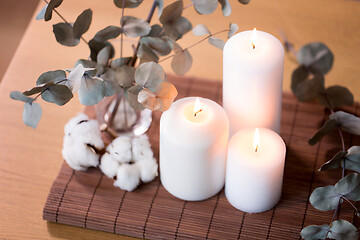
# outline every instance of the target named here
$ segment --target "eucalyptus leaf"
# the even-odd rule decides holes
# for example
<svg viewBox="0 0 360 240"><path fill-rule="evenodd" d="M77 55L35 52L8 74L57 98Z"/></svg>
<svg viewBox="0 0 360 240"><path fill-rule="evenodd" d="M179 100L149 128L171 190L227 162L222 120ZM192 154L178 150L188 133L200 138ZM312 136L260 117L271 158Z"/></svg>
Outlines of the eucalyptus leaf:
<svg viewBox="0 0 360 240"><path fill-rule="evenodd" d="M330 226L328 225L311 225L302 229L300 235L301 233L301 237L305 240L312 240L325 239L327 236L330 229Z"/></svg>
<svg viewBox="0 0 360 240"><path fill-rule="evenodd" d="M27 96L22 93L18 91L13 91L10 93L10 97L14 100L30 103L34 101L36 99Z"/></svg>
<svg viewBox="0 0 360 240"><path fill-rule="evenodd" d="M111 48L112 47L108 46L100 50L97 56L97 63L102 66L107 66L111 56Z"/></svg>
<svg viewBox="0 0 360 240"><path fill-rule="evenodd" d="M51 82L46 83L38 85L37 86L32 88L28 90L23 92L24 95L29 96L39 93L40 93L46 90L49 86L54 85L54 82L51 81Z"/></svg>
<svg viewBox="0 0 360 240"><path fill-rule="evenodd" d="M324 211L328 211L336 209L337 205L338 205L341 194L337 193L334 186L330 185L328 185L328 186L316 188L312 193L309 200L313 207L314 207L319 210Z"/></svg>
<svg viewBox="0 0 360 240"><path fill-rule="evenodd" d="M148 22L142 19L130 16L124 16L123 19L123 30L124 34L128 37L135 38L140 36L144 36L148 35L151 29Z"/></svg>
<svg viewBox="0 0 360 240"><path fill-rule="evenodd" d="M157 3L158 13L159 17L160 17L163 11L164 5L164 1L162 0L155 0Z"/></svg>
<svg viewBox="0 0 360 240"><path fill-rule="evenodd" d="M126 91L126 95L129 102L132 107L136 109L141 110L145 109L145 108L142 104L138 102L138 96L139 92L144 88L140 87L142 86L136 85L131 87Z"/></svg>
<svg viewBox="0 0 360 240"><path fill-rule="evenodd" d="M53 31L55 35L56 40L61 44L67 46L76 46L80 42L79 38L76 38L73 33L73 27L66 23L60 23L53 25Z"/></svg>
<svg viewBox="0 0 360 240"><path fill-rule="evenodd" d="M135 72L135 68L127 65L124 65L115 70L115 77L117 82L121 87L126 88L130 87L135 83L134 76Z"/></svg>
<svg viewBox="0 0 360 240"><path fill-rule="evenodd" d="M220 5L221 3L222 8L223 16L227 17L230 16L232 11L231 6L229 2L229 0L219 0Z"/></svg>
<svg viewBox="0 0 360 240"><path fill-rule="evenodd" d="M358 240L359 236L359 232L358 234L357 229L354 225L347 221L343 220L335 220L337 221L333 221L330 225L331 226L329 235L327 236L331 239L342 240Z"/></svg>
<svg viewBox="0 0 360 240"><path fill-rule="evenodd" d="M93 39L97 41L103 42L109 40L109 39L113 39L119 36L121 32L122 31L120 27L110 25L105 28L101 30L96 33Z"/></svg>
<svg viewBox="0 0 360 240"><path fill-rule="evenodd" d="M41 106L37 103L33 102L31 103L27 102L24 104L23 113L23 120L24 124L31 127L35 129L37 126L41 118L42 114L42 110Z"/></svg>
<svg viewBox="0 0 360 240"><path fill-rule="evenodd" d="M63 85L52 85L48 87L47 90L42 93L41 96L43 100L48 102L57 104L57 105L61 106L67 103L73 96L72 92L71 91L67 86Z"/></svg>
<svg viewBox="0 0 360 240"><path fill-rule="evenodd" d="M329 115L330 119L333 119L337 121L341 127L341 129L352 134L359 135L360 135L360 118L348 113L342 111L338 111Z"/></svg>
<svg viewBox="0 0 360 240"><path fill-rule="evenodd" d="M54 71L49 71L42 74L41 74L37 80L36 85L40 85L45 84L49 82L53 82L56 83L62 80L66 79L66 72L62 70L56 70Z"/></svg>
<svg viewBox="0 0 360 240"><path fill-rule="evenodd" d="M137 57L141 60L140 61L141 64L147 62L158 62L159 58L147 45L143 44L141 44L139 48L137 53Z"/></svg>
<svg viewBox="0 0 360 240"><path fill-rule="evenodd" d="M330 160L323 164L319 170L320 171L325 171L327 170L334 169L342 167L342 163L345 157L348 153L347 151L340 151Z"/></svg>
<svg viewBox="0 0 360 240"><path fill-rule="evenodd" d="M251 1L249 0L238 0L238 2L243 4L247 4Z"/></svg>
<svg viewBox="0 0 360 240"><path fill-rule="evenodd" d="M297 55L297 59L299 63L317 71L323 74L325 74L330 71L330 70L332 66L334 57L332 53L326 45L322 43L318 42L314 42L308 44L304 46L298 51Z"/></svg>
<svg viewBox="0 0 360 240"><path fill-rule="evenodd" d="M192 30L193 34L197 36L201 36L210 34L210 32L207 27L203 24L199 24L195 26Z"/></svg>
<svg viewBox="0 0 360 240"><path fill-rule="evenodd" d="M83 76L85 72L85 69L82 64L78 64L69 74L67 78L67 84L66 84L72 92L73 93L77 92L79 90Z"/></svg>
<svg viewBox="0 0 360 240"><path fill-rule="evenodd" d="M44 16L45 21L47 21L51 20L52 16L52 13L53 9L54 9L60 6L63 1L64 0L50 0L50 1L47 8L46 9Z"/></svg>
<svg viewBox="0 0 360 240"><path fill-rule="evenodd" d="M182 47L175 42L174 43L174 50L175 54L172 59L171 66L173 70L176 74L181 76L185 74L185 73L189 71L192 65L192 57L189 52L188 49L184 50L181 48Z"/></svg>
<svg viewBox="0 0 360 240"><path fill-rule="evenodd" d="M84 76L83 81L82 79L81 85L78 91L79 99L81 104L86 105L94 105L98 103L104 98L106 89L105 90L105 85L102 79L97 77L94 77Z"/></svg>
<svg viewBox="0 0 360 240"><path fill-rule="evenodd" d="M94 39L93 39L89 41L89 47L91 51L91 60L96 61L97 61L97 56L100 51L104 48L108 46L110 47L111 51L110 59L111 58L114 56L114 47L107 41L98 41Z"/></svg>
<svg viewBox="0 0 360 240"><path fill-rule="evenodd" d="M86 32L87 32L90 26L92 19L92 10L90 9L86 9L78 16L73 26L73 34L75 38L79 38Z"/></svg>
<svg viewBox="0 0 360 240"><path fill-rule="evenodd" d="M128 65L132 59L132 57L125 57L121 58L118 58L111 61L110 65L112 69L116 69L124 65Z"/></svg>
<svg viewBox="0 0 360 240"><path fill-rule="evenodd" d="M181 17L183 9L183 4L182 0L178 0L170 4L164 8L162 13L159 19L162 24L169 23L170 23Z"/></svg>
<svg viewBox="0 0 360 240"><path fill-rule="evenodd" d="M173 101L177 95L177 91L174 85L168 82L163 82L157 86L155 91L150 91L149 89L145 88L140 91L138 95L138 101L142 104L147 108L153 111L156 110L165 111L170 108L171 105Z"/></svg>
<svg viewBox="0 0 360 240"><path fill-rule="evenodd" d="M112 69L108 69L105 73L100 76L100 77L103 81L105 85L105 96L111 96L120 91L121 90L119 85L116 80L115 72L116 71Z"/></svg>
<svg viewBox="0 0 360 240"><path fill-rule="evenodd" d="M345 168L350 170L357 171L359 174L360 172L360 146L352 146L352 147L348 149L348 153L346 156L346 163Z"/></svg>
<svg viewBox="0 0 360 240"><path fill-rule="evenodd" d="M239 29L237 24L233 23L230 23L229 30L229 32L227 36L229 38L233 36L238 30Z"/></svg>
<svg viewBox="0 0 360 240"><path fill-rule="evenodd" d="M158 64L154 62L147 62L138 66L135 72L135 82L141 86L147 88L148 88L152 91L154 91L159 84L165 80L165 74L161 66L161 65Z"/></svg>
<svg viewBox="0 0 360 240"><path fill-rule="evenodd" d="M324 124L314 135L314 136L310 138L309 143L310 145L314 145L324 137L324 136L332 131L333 131L333 129L337 127L338 122L334 119L328 119Z"/></svg>
<svg viewBox="0 0 360 240"><path fill-rule="evenodd" d="M149 34L148 35L148 36L153 37L157 37L161 38L165 36L166 36L164 31L162 27L160 25L156 24L155 24L151 26L151 30Z"/></svg>
<svg viewBox="0 0 360 240"><path fill-rule="evenodd" d="M40 20L44 19L46 10L48 6L48 4L46 4L38 13L36 16L36 20Z"/></svg>
<svg viewBox="0 0 360 240"><path fill-rule="evenodd" d="M207 15L213 13L216 9L218 4L218 0L190 0L193 2L195 10L200 14L205 15Z"/></svg>
<svg viewBox="0 0 360 240"><path fill-rule="evenodd" d="M97 67L97 63L93 61L90 60L80 59L75 63L74 68L75 69L79 64L83 65L85 72L85 74L87 74L92 77L96 75L97 72L96 67Z"/></svg>
<svg viewBox="0 0 360 240"><path fill-rule="evenodd" d="M181 37L192 29L192 26L190 22L184 17L180 17L170 23L164 23L163 25L166 35L171 39L175 41L181 38L183 38Z"/></svg>
<svg viewBox="0 0 360 240"><path fill-rule="evenodd" d="M119 8L122 8L124 4L124 8L135 8L139 6L143 1L143 0L113 0L115 5ZM122 2L124 1L124 3Z"/></svg>
<svg viewBox="0 0 360 240"><path fill-rule="evenodd" d="M224 46L225 46L225 42L221 39L211 36L210 36L208 40L209 43L214 46L222 50L223 50Z"/></svg>
<svg viewBox="0 0 360 240"><path fill-rule="evenodd" d="M341 194L342 195L349 200L358 201L360 200L360 178L359 174L355 173L351 173L346 176L338 181L335 185L334 189L337 194Z"/></svg>
<svg viewBox="0 0 360 240"><path fill-rule="evenodd" d="M332 87L328 87L325 91L325 96L320 96L319 99L320 104L332 108L337 108L341 106L347 105L351 105L350 106L354 104L354 98L352 94L347 88L340 86L330 86ZM330 105L330 106L327 105L331 104Z"/></svg>
<svg viewBox="0 0 360 240"><path fill-rule="evenodd" d="M140 43L148 46L156 55L163 56L168 55L172 50L173 46L172 42L168 39L167 38L149 37L143 37L140 39Z"/></svg>

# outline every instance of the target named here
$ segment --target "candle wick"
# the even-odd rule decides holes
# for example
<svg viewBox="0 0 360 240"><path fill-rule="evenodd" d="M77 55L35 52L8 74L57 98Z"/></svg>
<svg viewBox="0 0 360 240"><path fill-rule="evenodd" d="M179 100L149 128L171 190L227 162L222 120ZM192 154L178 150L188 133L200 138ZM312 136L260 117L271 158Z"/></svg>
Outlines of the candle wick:
<svg viewBox="0 0 360 240"><path fill-rule="evenodd" d="M253 42L252 45L253 49L255 49L255 44Z"/></svg>
<svg viewBox="0 0 360 240"><path fill-rule="evenodd" d="M255 149L255 152L257 152L259 147L258 144Z"/></svg>
<svg viewBox="0 0 360 240"><path fill-rule="evenodd" d="M203 110L202 109L198 110L198 111L194 113L195 118L196 117L198 113L199 113Z"/></svg>

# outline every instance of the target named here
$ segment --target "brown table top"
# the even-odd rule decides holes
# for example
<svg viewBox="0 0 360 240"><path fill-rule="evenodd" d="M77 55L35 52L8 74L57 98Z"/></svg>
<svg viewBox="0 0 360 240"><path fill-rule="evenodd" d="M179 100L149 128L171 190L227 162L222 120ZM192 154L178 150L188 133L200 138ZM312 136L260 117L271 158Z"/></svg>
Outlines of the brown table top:
<svg viewBox="0 0 360 240"><path fill-rule="evenodd" d="M62 163L61 151L64 123L83 108L76 99L62 108L41 101L43 109L43 117L36 131L22 124L22 104L9 99L9 93L13 90L25 90L33 86L38 76L45 71L71 67L77 59L88 55L88 47L82 43L77 47L73 48L64 47L57 44L52 32L52 25L61 20L55 15L51 23L32 20L0 85L0 150L1 154L0 171L0 238L21 239L27 238L44 239L108 239L117 237L111 234L57 224L48 223L42 219L42 210L51 185L57 174ZM185 15L191 19L193 24L206 23L212 31L224 29L230 21L238 24L241 30L250 29L256 27L279 37L279 29L283 30L291 41L298 47L310 41L321 41L326 43L335 54L335 66L327 77L327 85L341 84L351 88L355 94L356 100L360 100L360 82L356 80L360 73L358 66L360 59L360 20L358 16L360 12L360 3L356 1L327 0L307 1L296 0L292 1L282 0L271 1L261 0L254 0L247 6L242 6L231 0L234 12L230 18L223 18L219 8L214 16L197 16L192 8L186 10ZM109 25L118 25L120 10L112 7L112 1L95 1L78 0L64 2L58 10L70 20L74 20L81 11L89 7L94 10L93 22L89 32L84 35L89 40L97 30ZM194 64L188 75L211 79L222 79L222 52L205 43L193 48L191 52L194 58ZM290 85L290 75L296 65L287 58L285 62L284 81L284 90L288 90ZM131 11L138 16L145 16L152 1L146 0L140 8ZM188 46L199 39L190 33L182 40L182 46ZM163 66L167 72L171 72L170 62L164 62ZM124 52L130 54L130 47ZM44 5L41 1L38 10ZM191 1L186 0L185 4Z"/></svg>

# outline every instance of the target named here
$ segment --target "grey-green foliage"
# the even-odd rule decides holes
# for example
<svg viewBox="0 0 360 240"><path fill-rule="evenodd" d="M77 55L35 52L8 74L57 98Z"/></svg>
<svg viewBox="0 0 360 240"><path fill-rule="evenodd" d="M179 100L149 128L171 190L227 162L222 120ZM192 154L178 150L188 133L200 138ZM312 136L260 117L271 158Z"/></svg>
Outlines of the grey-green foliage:
<svg viewBox="0 0 360 240"><path fill-rule="evenodd" d="M307 240L329 239L344 240L357 240L359 235L358 234L356 227L351 224L350 222L343 220L335 220L329 225L311 225L304 228L301 232L301 237Z"/></svg>

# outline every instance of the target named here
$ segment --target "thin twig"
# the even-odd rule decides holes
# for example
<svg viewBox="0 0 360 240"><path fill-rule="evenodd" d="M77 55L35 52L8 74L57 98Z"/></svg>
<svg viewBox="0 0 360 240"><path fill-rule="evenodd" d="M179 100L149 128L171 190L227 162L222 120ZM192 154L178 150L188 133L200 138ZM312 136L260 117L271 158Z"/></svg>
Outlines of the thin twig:
<svg viewBox="0 0 360 240"><path fill-rule="evenodd" d="M122 12L120 24L121 25L121 29L123 29L124 23L123 19L124 15L125 1L126 0L123 0L122 3ZM121 31L121 35L119 36L121 36L120 45L120 58L122 58L123 54L123 31Z"/></svg>
<svg viewBox="0 0 360 240"><path fill-rule="evenodd" d="M64 21L64 22L70 26L72 25L55 9L52 10ZM89 45L88 41L81 36L80 39L84 41L87 45ZM48 4L50 3L46 0L42 0L47 4Z"/></svg>
<svg viewBox="0 0 360 240"><path fill-rule="evenodd" d="M194 3L191 3L189 4L184 7L183 6L183 10L184 10L194 5Z"/></svg>
<svg viewBox="0 0 360 240"><path fill-rule="evenodd" d="M354 210L358 212L358 210L354 204L349 200L343 196L341 197L348 202L354 209Z"/></svg>
<svg viewBox="0 0 360 240"><path fill-rule="evenodd" d="M47 90L49 90L49 88L51 85L48 87L47 87L43 90L35 97L33 101L34 101L42 94ZM66 79L64 79L58 82L54 83L54 85L57 85L66 81L68 80Z"/></svg>
<svg viewBox="0 0 360 240"><path fill-rule="evenodd" d="M227 30L222 30L217 32L213 34L210 34L204 38L187 47L182 50L178 51L173 54L166 57L160 60L159 63L164 61L175 56L178 52L183 51L185 51L197 45L206 40L212 36L214 36L224 32L228 32L231 30L225 29Z"/></svg>

